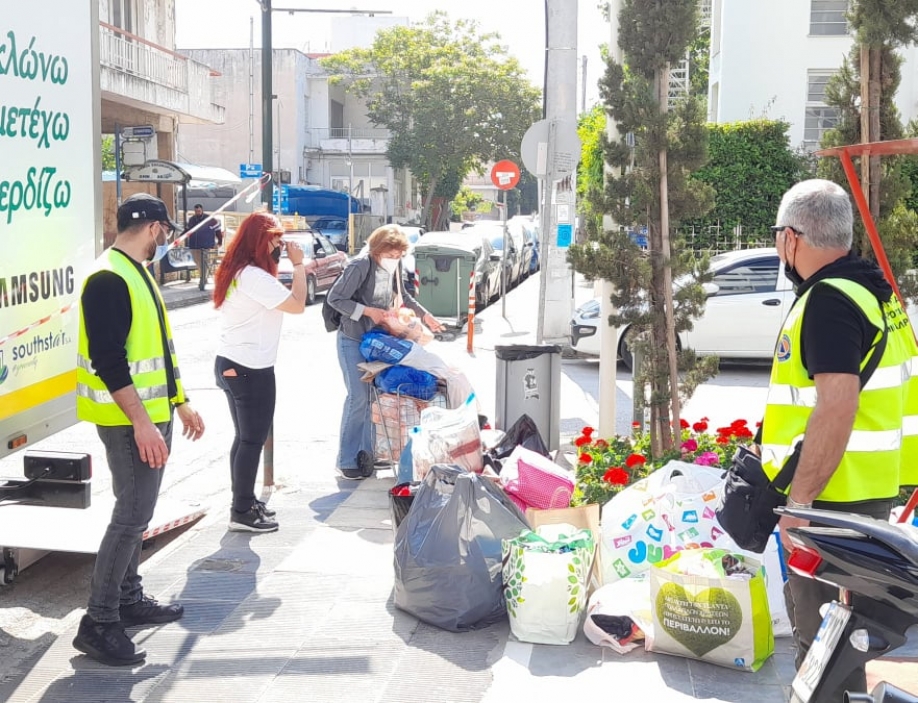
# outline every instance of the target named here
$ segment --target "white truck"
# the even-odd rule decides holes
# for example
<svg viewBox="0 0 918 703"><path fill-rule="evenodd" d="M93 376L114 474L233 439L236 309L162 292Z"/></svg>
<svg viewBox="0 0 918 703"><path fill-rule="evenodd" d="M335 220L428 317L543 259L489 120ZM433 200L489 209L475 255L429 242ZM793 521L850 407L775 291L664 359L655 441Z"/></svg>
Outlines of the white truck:
<svg viewBox="0 0 918 703"><path fill-rule="evenodd" d="M16 3L13 11L0 13L0 250L0 447L0 459L21 451L25 475L0 480L0 585L11 582L18 571L50 551L96 552L111 511L111 500L91 500L89 454L27 451L29 447L76 423L75 404L79 299L82 283L102 248L101 185L100 84L98 0L70 0L63 2ZM155 516L148 534L158 533L203 513L168 505ZM12 461L2 462L6 474ZM76 453L87 448L67 447Z"/></svg>

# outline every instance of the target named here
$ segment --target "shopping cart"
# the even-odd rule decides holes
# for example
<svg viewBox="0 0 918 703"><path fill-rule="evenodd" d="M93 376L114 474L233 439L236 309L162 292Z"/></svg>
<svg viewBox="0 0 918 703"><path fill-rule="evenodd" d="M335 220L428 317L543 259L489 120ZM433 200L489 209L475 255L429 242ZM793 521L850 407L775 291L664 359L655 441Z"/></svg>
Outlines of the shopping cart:
<svg viewBox="0 0 918 703"><path fill-rule="evenodd" d="M428 407L447 407L447 386L445 381L438 381L436 394L428 400L423 400L417 397L419 389L415 384L405 384L398 386L395 393L382 392L374 383L372 387L372 420L374 425L375 439L374 443L376 468L397 470L399 460L408 440L411 429L419 425L422 410Z"/></svg>

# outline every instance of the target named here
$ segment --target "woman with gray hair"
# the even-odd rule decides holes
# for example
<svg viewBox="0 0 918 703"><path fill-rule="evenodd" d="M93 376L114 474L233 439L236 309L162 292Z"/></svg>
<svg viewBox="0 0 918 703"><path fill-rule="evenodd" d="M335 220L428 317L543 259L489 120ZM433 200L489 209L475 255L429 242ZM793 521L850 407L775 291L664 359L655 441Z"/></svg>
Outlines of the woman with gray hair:
<svg viewBox="0 0 918 703"><path fill-rule="evenodd" d="M406 236L398 225L385 225L376 229L368 238L366 248L349 262L343 273L328 292L326 303L341 314L337 337L337 352L347 393L342 413L336 469L343 479L358 480L372 475L374 464L373 441L369 385L361 380L362 373L356 366L364 361L359 349L363 335L383 322L387 316L395 314L396 295L400 294L404 306L411 310L434 332L442 330L442 325L401 287L401 260L409 245Z"/></svg>

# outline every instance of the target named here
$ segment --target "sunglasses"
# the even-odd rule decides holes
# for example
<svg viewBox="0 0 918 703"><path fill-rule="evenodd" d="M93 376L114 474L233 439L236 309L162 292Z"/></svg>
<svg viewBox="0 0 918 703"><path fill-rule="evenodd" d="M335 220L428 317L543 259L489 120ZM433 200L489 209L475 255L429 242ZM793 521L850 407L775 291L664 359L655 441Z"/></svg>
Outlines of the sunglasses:
<svg viewBox="0 0 918 703"><path fill-rule="evenodd" d="M788 226L772 226L769 228L775 237L786 229L789 229L794 232L798 236L804 236L804 233L798 229L791 226Z"/></svg>

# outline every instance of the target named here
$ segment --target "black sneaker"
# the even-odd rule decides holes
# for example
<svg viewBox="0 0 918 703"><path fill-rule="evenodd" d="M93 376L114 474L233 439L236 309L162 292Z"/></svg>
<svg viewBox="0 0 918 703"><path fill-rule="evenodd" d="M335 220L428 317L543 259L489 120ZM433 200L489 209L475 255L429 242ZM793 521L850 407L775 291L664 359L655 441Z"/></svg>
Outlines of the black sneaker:
<svg viewBox="0 0 918 703"><path fill-rule="evenodd" d="M355 468L336 468L336 471L340 477L349 480L361 480L367 477L362 470Z"/></svg>
<svg viewBox="0 0 918 703"><path fill-rule="evenodd" d="M272 518L276 516L276 511L268 507L266 503L257 499L256 498L255 504L264 516L268 518Z"/></svg>
<svg viewBox="0 0 918 703"><path fill-rule="evenodd" d="M124 625L119 622L111 622L97 623L88 615L84 615L80 622L77 635L73 641L73 646L79 651L104 664L112 666L126 666L138 664L145 659L146 653L144 649L138 649L124 631Z"/></svg>
<svg viewBox="0 0 918 703"><path fill-rule="evenodd" d="M241 513L231 509L231 514L228 529L231 531L240 531L260 533L263 532L272 532L278 530L279 526L277 522L269 519L265 516L255 503L248 511Z"/></svg>
<svg viewBox="0 0 918 703"><path fill-rule="evenodd" d="M357 462L358 470L363 478L367 478L373 475L375 471L374 458L372 454L364 450L360 450L357 455Z"/></svg>
<svg viewBox="0 0 918 703"><path fill-rule="evenodd" d="M165 605L148 596L143 596L140 600L132 604L120 606L120 616L122 625L126 627L145 625L163 624L179 620L183 616L184 610L182 605L176 603Z"/></svg>

